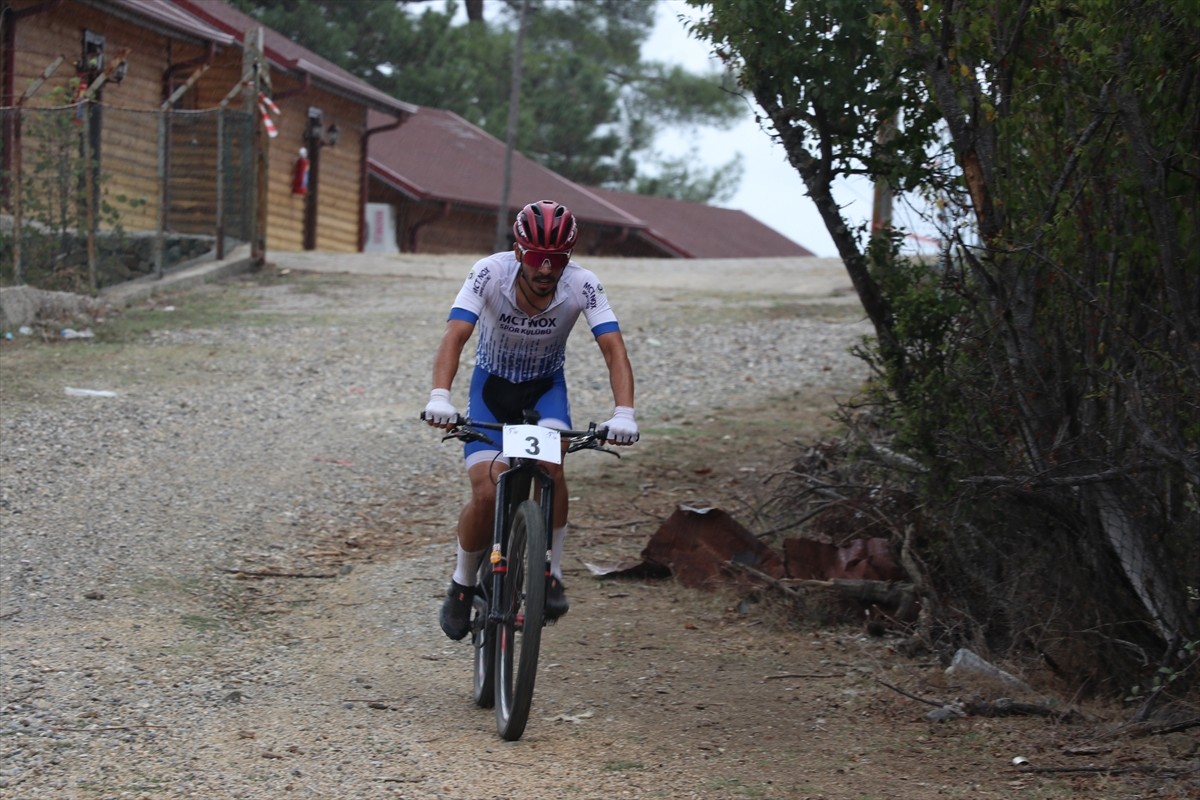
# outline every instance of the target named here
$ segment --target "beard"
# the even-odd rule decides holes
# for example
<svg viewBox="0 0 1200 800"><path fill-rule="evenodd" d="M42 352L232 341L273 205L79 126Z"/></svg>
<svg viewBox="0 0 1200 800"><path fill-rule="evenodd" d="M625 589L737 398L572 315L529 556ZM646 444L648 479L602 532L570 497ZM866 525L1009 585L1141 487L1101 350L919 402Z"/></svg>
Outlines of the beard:
<svg viewBox="0 0 1200 800"><path fill-rule="evenodd" d="M540 278L536 275L532 276L527 272L525 268L521 269L521 278L525 283L526 287L537 296L542 297L552 294L557 284L557 279L553 277Z"/></svg>

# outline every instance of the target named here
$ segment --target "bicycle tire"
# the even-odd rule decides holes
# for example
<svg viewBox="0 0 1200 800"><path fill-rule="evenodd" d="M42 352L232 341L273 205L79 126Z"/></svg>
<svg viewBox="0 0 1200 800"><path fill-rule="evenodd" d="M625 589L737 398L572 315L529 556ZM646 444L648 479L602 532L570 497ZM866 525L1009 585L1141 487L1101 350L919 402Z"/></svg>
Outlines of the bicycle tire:
<svg viewBox="0 0 1200 800"><path fill-rule="evenodd" d="M544 616L547 533L540 505L530 499L520 503L513 516L509 534L507 559L508 570L503 583L503 597L499 599L501 613L495 629L495 709L498 733L507 741L516 741L523 734L531 709Z"/></svg>
<svg viewBox="0 0 1200 800"><path fill-rule="evenodd" d="M474 612L472 626L473 664L473 698L476 705L481 708L491 708L494 704L495 668L495 625L488 622L489 606L486 595L490 587L491 575L489 565L485 564L479 569L479 580L474 600Z"/></svg>

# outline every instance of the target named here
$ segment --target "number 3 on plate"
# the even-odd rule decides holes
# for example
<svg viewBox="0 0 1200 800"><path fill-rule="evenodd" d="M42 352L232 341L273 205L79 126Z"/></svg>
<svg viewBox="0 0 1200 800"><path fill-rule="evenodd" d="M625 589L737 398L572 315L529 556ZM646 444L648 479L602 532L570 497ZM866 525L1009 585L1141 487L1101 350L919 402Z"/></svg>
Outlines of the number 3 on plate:
<svg viewBox="0 0 1200 800"><path fill-rule="evenodd" d="M557 464L561 464L560 433L556 430L534 425L506 425L503 430L503 454L510 458L530 458Z"/></svg>

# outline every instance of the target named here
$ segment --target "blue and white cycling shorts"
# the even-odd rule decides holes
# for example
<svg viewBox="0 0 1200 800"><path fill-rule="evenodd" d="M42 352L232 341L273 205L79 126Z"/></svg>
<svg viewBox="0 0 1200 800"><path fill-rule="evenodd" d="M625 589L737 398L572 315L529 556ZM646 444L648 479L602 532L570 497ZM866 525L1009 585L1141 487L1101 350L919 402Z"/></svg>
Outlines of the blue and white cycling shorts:
<svg viewBox="0 0 1200 800"><path fill-rule="evenodd" d="M538 424L550 428L571 429L570 409L564 370L560 369L543 378L519 383L510 382L477 366L472 373L468 398L467 415L471 420L509 424L519 424L523 422L522 412L527 409L534 409L540 416ZM477 463L496 460L507 463L507 459L500 455L500 433L488 431L489 435L496 443L469 442L464 445L464 456L468 469Z"/></svg>

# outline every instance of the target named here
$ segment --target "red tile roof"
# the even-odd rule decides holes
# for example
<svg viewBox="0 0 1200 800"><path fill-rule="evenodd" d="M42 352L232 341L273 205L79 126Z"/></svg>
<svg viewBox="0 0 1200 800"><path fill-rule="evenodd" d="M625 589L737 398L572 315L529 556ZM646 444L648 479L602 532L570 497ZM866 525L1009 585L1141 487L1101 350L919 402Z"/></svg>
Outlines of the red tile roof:
<svg viewBox="0 0 1200 800"><path fill-rule="evenodd" d="M444 201L493 210L499 205L503 182L505 144L453 112L422 106L418 113L398 128L372 136L369 145L369 168L374 176L415 199ZM645 228L645 223L592 191L568 180L518 153L514 153L509 209L514 213L530 199L549 198L567 205L580 220L633 229ZM373 113L369 117L369 128L387 123L386 117Z"/></svg>
<svg viewBox="0 0 1200 800"><path fill-rule="evenodd" d="M645 234L678 250L683 257L708 258L812 257L812 252L742 211L666 198L600 189L592 187L591 191L647 222L649 227Z"/></svg>

